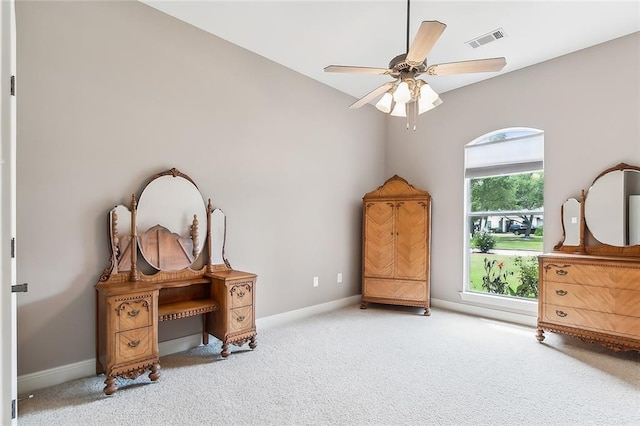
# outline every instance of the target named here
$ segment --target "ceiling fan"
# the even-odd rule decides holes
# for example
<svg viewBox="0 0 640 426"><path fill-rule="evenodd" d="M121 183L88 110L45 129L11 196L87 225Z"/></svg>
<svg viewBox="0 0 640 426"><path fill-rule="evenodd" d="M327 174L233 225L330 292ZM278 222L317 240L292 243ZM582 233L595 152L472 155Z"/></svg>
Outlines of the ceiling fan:
<svg viewBox="0 0 640 426"><path fill-rule="evenodd" d="M407 43L406 52L395 57L390 62L388 68L330 65L324 68L324 72L375 74L391 76L395 79L380 86L350 105L351 109L359 108L379 96L384 95L376 104L376 108L393 116L407 117L407 128L409 128L409 118L413 117L413 130L415 130L415 119L417 115L434 108L442 103L441 97L423 80L415 78L422 74L437 76L466 73L495 72L502 70L506 63L506 59L502 57L428 65L426 60L427 56L446 28L446 25L438 21L423 21L420 26L411 45L409 44L410 1L407 0Z"/></svg>

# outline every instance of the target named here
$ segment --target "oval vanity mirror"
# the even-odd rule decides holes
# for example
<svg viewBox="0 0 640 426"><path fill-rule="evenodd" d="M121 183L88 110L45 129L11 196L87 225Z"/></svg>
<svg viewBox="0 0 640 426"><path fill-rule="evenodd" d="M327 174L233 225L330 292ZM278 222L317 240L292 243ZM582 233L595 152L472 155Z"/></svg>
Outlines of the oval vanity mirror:
<svg viewBox="0 0 640 426"><path fill-rule="evenodd" d="M140 197L137 209L136 220L140 250L146 261L154 268L165 271L177 271L188 267L195 262L203 248L206 237L206 205L197 187L186 175L174 174L170 170L154 178L144 189Z"/></svg>
<svg viewBox="0 0 640 426"><path fill-rule="evenodd" d="M585 202L585 221L593 237L601 243L621 247L638 244L637 240L629 234L640 227L640 206L634 200L636 196L640 195L640 170L632 169L610 170L596 179L587 194Z"/></svg>

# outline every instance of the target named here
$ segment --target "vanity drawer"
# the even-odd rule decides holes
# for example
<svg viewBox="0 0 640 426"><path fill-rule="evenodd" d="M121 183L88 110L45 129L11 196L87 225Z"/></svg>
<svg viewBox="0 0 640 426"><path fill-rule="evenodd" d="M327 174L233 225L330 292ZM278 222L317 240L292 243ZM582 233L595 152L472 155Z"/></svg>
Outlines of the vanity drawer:
<svg viewBox="0 0 640 426"><path fill-rule="evenodd" d="M244 307L236 308L231 310L228 320L229 322L229 332L231 333L243 331L249 329L253 327L253 306L246 306Z"/></svg>
<svg viewBox="0 0 640 426"><path fill-rule="evenodd" d="M151 295L122 301L116 301L116 314L117 318L115 331L121 331L130 330L142 327L146 327L152 325L153 315L153 300Z"/></svg>
<svg viewBox="0 0 640 426"><path fill-rule="evenodd" d="M603 287L640 290L640 267L635 267L628 265L621 267L604 263L600 264L595 263L589 264L574 262L570 264L564 264L561 259L546 260L543 265L545 280L551 282L556 282L589 285Z"/></svg>
<svg viewBox="0 0 640 426"><path fill-rule="evenodd" d="M231 309L235 308L240 307L251 305L253 304L253 282L242 282L242 283L231 284L229 291L230 293L230 297Z"/></svg>
<svg viewBox="0 0 640 426"><path fill-rule="evenodd" d="M122 332L116 334L116 364L133 360L135 359L153 355L153 348L151 336L151 327L146 327Z"/></svg>

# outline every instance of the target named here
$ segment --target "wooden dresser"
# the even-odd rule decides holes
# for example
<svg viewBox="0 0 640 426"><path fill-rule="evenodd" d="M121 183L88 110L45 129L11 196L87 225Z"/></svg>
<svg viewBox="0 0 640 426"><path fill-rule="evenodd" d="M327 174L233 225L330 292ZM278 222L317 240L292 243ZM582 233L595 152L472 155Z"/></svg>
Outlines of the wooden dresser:
<svg viewBox="0 0 640 426"><path fill-rule="evenodd" d="M628 200L640 193L640 168L622 163L604 171L597 176L586 195L583 190L579 200L572 198L563 203L561 215L564 233L563 240L554 247L554 252L539 256L539 297L537 329L537 340L543 342L545 330L572 335L587 341L601 344L615 351L626 350L640 351L640 244L628 244L635 224L640 224L640 213L629 206Z"/></svg>
<svg viewBox="0 0 640 426"><path fill-rule="evenodd" d="M177 170L173 169L154 175L144 188L138 204L134 193L130 208L120 205L109 211L108 224L111 251L110 264L103 272L96 286L96 373L106 375L104 393L110 395L117 391L116 377L134 379L148 371L150 380L155 382L161 376L158 343L158 323L168 321L195 316L202 316L202 342L207 345L211 334L222 342L222 358L230 355L229 345L256 347L255 304L256 274L232 269L224 254L224 246L226 235L226 216L218 209L213 209L210 201L206 205L192 180ZM200 239L199 221L206 218L206 235ZM138 270L141 265L156 271L143 273ZM172 228L157 224L165 222ZM140 235L137 229L147 229Z"/></svg>
<svg viewBox="0 0 640 426"><path fill-rule="evenodd" d="M540 291L539 296L538 337L541 342L544 338L543 329L573 335L588 341L600 343L614 350L640 350L640 260L632 257L608 257L588 255L576 255L554 253L539 256Z"/></svg>
<svg viewBox="0 0 640 426"><path fill-rule="evenodd" d="M386 181L383 185L363 196L363 275L361 308L365 310L367 302L421 307L425 309L424 315L430 315L430 279L429 272L430 250L430 209L431 197L427 192L416 188L400 177L396 175Z"/></svg>

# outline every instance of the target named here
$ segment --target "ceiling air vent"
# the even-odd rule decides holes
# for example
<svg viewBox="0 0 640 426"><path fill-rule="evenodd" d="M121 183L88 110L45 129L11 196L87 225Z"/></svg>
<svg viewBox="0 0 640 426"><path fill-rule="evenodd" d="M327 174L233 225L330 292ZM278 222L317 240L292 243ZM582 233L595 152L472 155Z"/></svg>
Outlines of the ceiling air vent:
<svg viewBox="0 0 640 426"><path fill-rule="evenodd" d="M481 46L494 41L502 38L506 36L506 34L502 28L500 28L491 32L471 40L465 43L473 48L477 48Z"/></svg>

